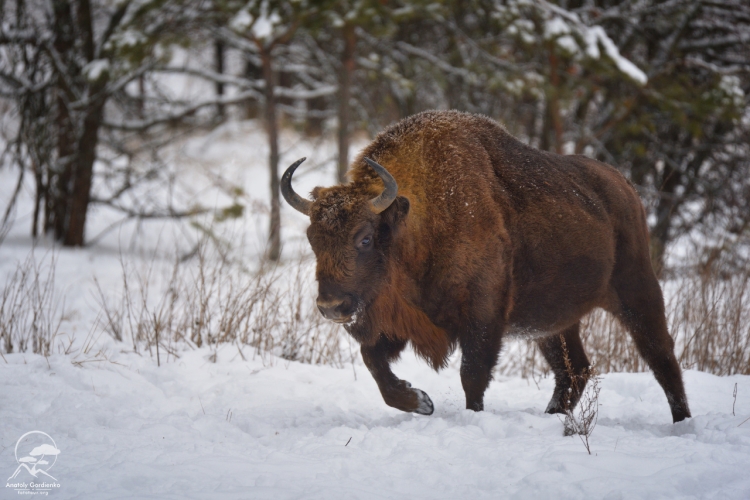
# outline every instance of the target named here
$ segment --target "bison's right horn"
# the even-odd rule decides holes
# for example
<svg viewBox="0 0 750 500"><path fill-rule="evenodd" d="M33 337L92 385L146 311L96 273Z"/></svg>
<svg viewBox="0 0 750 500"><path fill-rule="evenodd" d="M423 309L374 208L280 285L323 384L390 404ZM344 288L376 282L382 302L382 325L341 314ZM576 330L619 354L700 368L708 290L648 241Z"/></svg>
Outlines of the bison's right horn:
<svg viewBox="0 0 750 500"><path fill-rule="evenodd" d="M370 167L372 167L384 183L385 189L380 195L370 200L370 203L372 211L377 214L382 212L390 206L396 198L398 191L398 186L396 181L384 167L369 158L365 157L364 159Z"/></svg>
<svg viewBox="0 0 750 500"><path fill-rule="evenodd" d="M285 172L282 177L280 184L280 189L283 196L288 203L295 209L304 214L309 216L312 202L301 197L294 191L291 185L291 179L297 167L306 160L305 156L292 164Z"/></svg>

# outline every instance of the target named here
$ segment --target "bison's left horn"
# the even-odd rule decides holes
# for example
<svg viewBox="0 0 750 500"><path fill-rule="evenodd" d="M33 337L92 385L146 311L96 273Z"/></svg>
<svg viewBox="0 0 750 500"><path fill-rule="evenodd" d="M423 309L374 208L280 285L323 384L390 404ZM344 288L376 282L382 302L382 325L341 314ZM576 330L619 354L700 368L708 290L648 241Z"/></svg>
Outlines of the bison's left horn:
<svg viewBox="0 0 750 500"><path fill-rule="evenodd" d="M380 195L370 200L371 209L375 213L381 213L390 206L397 196L398 190L398 186L396 181L384 167L369 158L365 157L364 159L370 167L372 167L384 183L385 189Z"/></svg>
<svg viewBox="0 0 750 500"><path fill-rule="evenodd" d="M288 203L295 209L304 214L309 216L311 206L312 202L301 197L294 191L291 185L291 180L295 170L300 164L306 160L306 156L295 162L287 169L282 177L280 184L280 189L283 196Z"/></svg>

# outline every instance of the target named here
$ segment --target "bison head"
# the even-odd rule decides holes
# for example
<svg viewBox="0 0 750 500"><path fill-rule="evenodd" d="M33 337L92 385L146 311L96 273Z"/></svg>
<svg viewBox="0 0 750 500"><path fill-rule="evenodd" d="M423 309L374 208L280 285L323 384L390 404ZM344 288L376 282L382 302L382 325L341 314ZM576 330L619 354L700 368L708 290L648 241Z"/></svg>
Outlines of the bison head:
<svg viewBox="0 0 750 500"><path fill-rule="evenodd" d="M281 192L288 203L294 208L310 217L311 223L306 233L317 259L316 278L320 287L316 305L325 318L336 322L351 325L356 323L358 313L375 298L388 279L388 261L394 238L400 225L409 212L409 200L397 195L398 189L397 183L384 167L368 158L364 159L382 181L384 188L378 195L372 195L373 182L362 182L325 188L317 187L312 192L313 200L304 199L294 192L291 185L292 174L306 158L302 158L288 168L281 180Z"/></svg>

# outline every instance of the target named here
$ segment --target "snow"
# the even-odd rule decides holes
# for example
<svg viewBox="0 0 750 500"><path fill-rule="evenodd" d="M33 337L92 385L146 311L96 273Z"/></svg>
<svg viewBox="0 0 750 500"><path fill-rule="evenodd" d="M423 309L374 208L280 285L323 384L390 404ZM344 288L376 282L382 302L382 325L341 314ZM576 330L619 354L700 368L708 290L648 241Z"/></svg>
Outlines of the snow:
<svg viewBox="0 0 750 500"><path fill-rule="evenodd" d="M740 424L750 413L750 376L720 377L692 371L684 374L695 417L683 423L671 424L665 397L651 374L611 374L603 377L599 423L591 438L592 455L588 455L577 437L563 437L559 418L542 413L554 387L551 379L542 380L538 387L517 377L494 380L485 399L486 412L476 413L464 409L458 370L452 367L437 375L410 354L394 370L431 395L436 413L428 417L403 413L385 406L372 379L360 365L338 369L272 359L243 361L232 348L221 349L216 364L206 361L208 350L186 351L179 360L157 367L153 360L130 353L114 353L109 360L77 367L64 354L44 358L21 354L7 355L0 369L5 388L0 397L2 425L0 464L10 475L16 467L12 451L18 437L30 429L40 429L52 436L61 452L51 472L60 484L59 498L404 498L553 498L746 498L750 492L750 423ZM733 383L738 383L737 416L731 416Z"/></svg>
<svg viewBox="0 0 750 500"><path fill-rule="evenodd" d="M570 33L571 31L567 24L559 17L554 17L545 21L545 39L552 39L557 37L563 35Z"/></svg>
<svg viewBox="0 0 750 500"><path fill-rule="evenodd" d="M359 359L340 368L303 364L223 343L217 349L180 347L177 358L162 355L160 367L147 350L136 355L129 342L117 342L93 327L98 312L94 277L107 292L121 288L121 258L133 267L150 267L156 250L185 244L183 231L163 221L124 226L88 249L56 250L56 290L65 300L65 317L51 357L16 352L0 358L0 423L0 469L9 477L19 466L13 451L19 438L34 429L49 434L60 452L49 472L59 484L48 495L57 498L221 498L234 499L463 498L702 498L747 499L750 495L750 376L719 377L695 371L685 371L685 383L694 418L673 425L665 396L651 373L613 373L602 376L598 423L590 439L592 454L588 454L577 436L564 437L561 419L544 413L555 383L550 377L535 381L498 375L486 393L484 413L467 412L455 355L449 367L437 374L409 351L394 367L394 372L428 394L434 404L433 416L406 414L385 405L375 383ZM264 212L251 210L254 202L267 203L266 148L259 123L231 123L178 146L171 158L194 191L187 193L205 205L225 206L232 199L210 187L204 171L243 187L247 211L226 234L240 230L248 264L260 254L266 226ZM303 156L310 157L293 181L299 194L333 182L335 145L327 141L316 145L287 131L282 134L283 166ZM15 226L0 247L0 280L4 280L31 251L28 233L32 191L27 187L17 212ZM286 206L282 210L286 259L294 259L305 245L305 217ZM116 214L100 209L91 212L91 235L111 223ZM14 172L0 170L0 198L6 199L14 185ZM43 238L36 250L40 263L50 263L49 242ZM26 468L13 481L34 480ZM2 498L18 498L13 488L5 487Z"/></svg>
<svg viewBox="0 0 750 500"><path fill-rule="evenodd" d="M121 32L116 32L112 37L107 43L108 48L111 44L123 48L134 47L146 42L146 37L142 32L135 29L127 29Z"/></svg>
<svg viewBox="0 0 750 500"><path fill-rule="evenodd" d="M633 80L644 86L648 79L645 73L632 62L621 54L617 46L601 26L588 26L582 23L577 16L568 14L567 22L562 18L555 15L545 21L544 30L544 38L548 40L555 39L557 44L568 53L575 55L579 52L578 42L571 35L575 30L585 43L585 52L588 57L599 60L600 54L599 43L603 47L606 54L614 63L619 70ZM548 8L560 11L551 6Z"/></svg>
<svg viewBox="0 0 750 500"><path fill-rule="evenodd" d="M86 76L87 80L95 82L101 77L101 75L109 71L110 67L109 61L106 59L96 59L87 64L83 69L83 72Z"/></svg>
<svg viewBox="0 0 750 500"><path fill-rule="evenodd" d="M556 44L566 52L572 55L576 55L580 52L578 43L572 35L571 37L572 30L564 20L559 17L551 17L545 21L544 28L544 40L555 40Z"/></svg>
<svg viewBox="0 0 750 500"><path fill-rule="evenodd" d="M252 24L254 20L252 16L248 11L243 9L241 10L230 20L229 25L234 31L242 32L248 29Z"/></svg>
<svg viewBox="0 0 750 500"><path fill-rule="evenodd" d="M587 40L596 40L602 44L608 57L615 63L619 70L640 84L644 84L648 81L646 74L630 61L621 55L616 45L600 26L595 26L588 29L592 34L587 36ZM589 50L594 51L589 43Z"/></svg>
<svg viewBox="0 0 750 500"><path fill-rule="evenodd" d="M280 19L279 15L275 11L269 16L263 16L258 18L253 27L253 32L256 38L261 39L266 39L273 33L273 29L275 25L279 23Z"/></svg>
<svg viewBox="0 0 750 500"><path fill-rule="evenodd" d="M740 78L735 75L722 75L719 85L720 89L724 92L727 97L729 103L740 109L743 106L745 94L742 88Z"/></svg>
<svg viewBox="0 0 750 500"><path fill-rule="evenodd" d="M260 15L257 19L253 17L247 9L240 10L229 22L230 27L234 30L241 33L249 30L253 37L259 40L264 40L271 36L275 25L279 24L281 18L278 13L274 10L269 14L268 12L269 8L268 2L264 1L261 5Z"/></svg>
<svg viewBox="0 0 750 500"><path fill-rule="evenodd" d="M572 36L567 35L557 38L556 41L557 45L561 47L562 49L570 54L577 54L579 50L578 45L576 41Z"/></svg>

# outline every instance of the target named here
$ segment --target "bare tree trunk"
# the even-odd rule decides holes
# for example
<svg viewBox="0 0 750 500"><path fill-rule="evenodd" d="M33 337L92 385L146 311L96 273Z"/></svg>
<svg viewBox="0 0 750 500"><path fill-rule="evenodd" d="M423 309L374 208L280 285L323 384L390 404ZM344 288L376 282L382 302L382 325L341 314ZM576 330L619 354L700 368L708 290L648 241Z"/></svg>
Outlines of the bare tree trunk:
<svg viewBox="0 0 750 500"><path fill-rule="evenodd" d="M46 188L43 180L42 167L37 162L33 162L34 176L36 187L34 208L32 226L32 237L35 241L39 234L38 225L41 204L43 199L46 197Z"/></svg>
<svg viewBox="0 0 750 500"><path fill-rule="evenodd" d="M346 173L348 169L349 144L350 140L350 112L351 78L355 65L356 36L352 25L346 25L343 29L344 48L341 60L341 69L339 79L339 85L340 93L339 97L338 128L338 155L337 178L340 183L344 183L346 179Z"/></svg>
<svg viewBox="0 0 750 500"><path fill-rule="evenodd" d="M62 240L65 233L67 214L68 187L72 176L71 169L74 158L75 133L73 129L68 111L63 99L58 96L57 103L57 159L50 167L50 175L48 175L48 188L46 194L44 231L53 233L55 240Z"/></svg>
<svg viewBox="0 0 750 500"><path fill-rule="evenodd" d="M555 52L554 44L549 48L550 52L549 59L551 76L550 81L552 88L548 102L549 104L548 110L550 115L550 120L554 133L555 152L561 155L563 151L562 144L563 126L560 111L559 97L560 91L559 60Z"/></svg>
<svg viewBox="0 0 750 500"><path fill-rule="evenodd" d="M74 2L54 0L52 5L55 19L54 26L54 48L66 67L57 70L67 71L68 79L58 76L54 93L57 133L57 161L48 166L47 185L43 195L47 198L45 205L45 231L53 231L55 239L67 246L84 246L85 222L90 199L93 169L98 141L98 134L103 119L104 99L101 95L105 85L101 80L95 83L81 83L79 64L75 60L77 55L87 61L94 60L94 37L90 0L78 0ZM75 98L76 90L91 102L87 106L73 110L68 105ZM69 85L78 86L74 90Z"/></svg>
<svg viewBox="0 0 750 500"><path fill-rule="evenodd" d="M272 62L271 48L261 48L262 71L265 84L265 115L269 146L269 164L271 196L271 207L268 250L266 255L269 260L275 261L279 260L281 248L280 237L280 211L278 161L279 163L278 140L278 127L274 93L274 76Z"/></svg>
<svg viewBox="0 0 750 500"><path fill-rule="evenodd" d="M103 103L99 95L103 87L102 83L89 84L88 95L93 101L86 109L80 112L83 114L79 139L76 145L77 152L73 158L73 162L69 165L71 176L67 192L68 198L68 210L65 233L61 239L64 246L83 246L85 242L85 225L91 190L93 167L96 157L96 150L98 142L98 134L103 116ZM89 0L78 0L76 17L78 34L82 42L81 48L86 61L92 61L95 56L94 52L93 23L91 15L91 8Z"/></svg>
<svg viewBox="0 0 750 500"><path fill-rule="evenodd" d="M256 80L263 77L262 70L255 65L250 59L246 60L245 73L245 77L250 80ZM258 117L259 111L258 100L254 98L250 98L246 101L245 110L245 117L248 119L254 119Z"/></svg>
<svg viewBox="0 0 750 500"><path fill-rule="evenodd" d="M276 76L277 81L277 85L281 88L293 88L295 81L295 73L288 71L277 71ZM289 106L294 106L295 102L294 98L286 96L280 96L275 99L277 103ZM283 113L281 117L285 116Z"/></svg>
<svg viewBox="0 0 750 500"><path fill-rule="evenodd" d="M136 104L137 115L140 119L144 119L145 101L145 77L142 75L140 75L137 80L138 84L138 98Z"/></svg>
<svg viewBox="0 0 750 500"><path fill-rule="evenodd" d="M224 73L224 44L220 41L215 41L215 66L216 72L220 75ZM220 82L216 82L216 93L218 97L222 97L224 94L224 83ZM225 109L223 104L217 104L217 116L224 119L225 113Z"/></svg>
<svg viewBox="0 0 750 500"><path fill-rule="evenodd" d="M664 260L666 247L670 238L671 223L675 208L675 190L681 184L680 173L666 164L664 167L664 174L662 184L659 191L660 197L656 209L656 222L650 234L651 258L653 267L657 277L662 277L664 269Z"/></svg>
<svg viewBox="0 0 750 500"><path fill-rule="evenodd" d="M320 115L315 116L308 114L305 125L305 134L310 137L319 137L323 132L324 119ZM323 96L307 100L308 113L318 111L318 112L326 110L326 100Z"/></svg>
<svg viewBox="0 0 750 500"><path fill-rule="evenodd" d="M96 157L96 150L98 142L98 134L103 116L103 105L97 104L95 108L89 111L84 119L82 135L78 147L78 154L72 170L73 174L69 208L68 226L63 241L64 246L83 246L85 242L85 225L91 190L93 167Z"/></svg>
<svg viewBox="0 0 750 500"><path fill-rule="evenodd" d="M671 202L660 202L656 210L657 222L650 234L650 246L652 266L658 278L662 277L664 269L665 250L669 239L669 234L671 215Z"/></svg>
<svg viewBox="0 0 750 500"><path fill-rule="evenodd" d="M63 240L65 235L68 216L68 195L70 182L72 174L72 165L75 155L76 134L67 105L67 97L64 90L65 86L62 76L58 75L55 95L56 105L57 151L57 161L50 167L50 174L48 178L48 188L46 194L44 232L53 232L55 240ZM71 5L68 1L56 0L53 3L55 37L53 43L55 51L59 54L70 57L74 47L73 18L71 10ZM67 64L73 69L68 60L63 62Z"/></svg>

